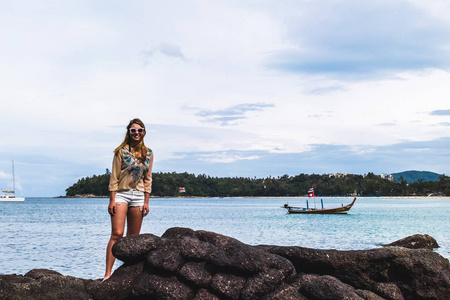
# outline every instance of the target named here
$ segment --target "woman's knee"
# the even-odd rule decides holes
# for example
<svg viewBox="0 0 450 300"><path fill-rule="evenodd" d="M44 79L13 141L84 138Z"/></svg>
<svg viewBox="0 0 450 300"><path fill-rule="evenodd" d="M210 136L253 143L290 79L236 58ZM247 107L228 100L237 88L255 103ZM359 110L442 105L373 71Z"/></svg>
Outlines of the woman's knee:
<svg viewBox="0 0 450 300"><path fill-rule="evenodd" d="M124 233L123 231L112 231L111 236L111 240L117 241L121 239L123 237Z"/></svg>

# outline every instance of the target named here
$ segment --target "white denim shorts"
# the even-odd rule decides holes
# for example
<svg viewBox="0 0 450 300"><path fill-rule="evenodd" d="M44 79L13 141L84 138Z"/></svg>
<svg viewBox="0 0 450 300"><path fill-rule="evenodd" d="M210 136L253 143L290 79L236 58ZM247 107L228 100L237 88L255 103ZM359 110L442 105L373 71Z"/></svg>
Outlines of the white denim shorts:
<svg viewBox="0 0 450 300"><path fill-rule="evenodd" d="M137 189L133 189L129 190L116 192L115 198L115 202L118 203L125 203L130 207L139 206L143 206L144 204L144 192L136 190Z"/></svg>

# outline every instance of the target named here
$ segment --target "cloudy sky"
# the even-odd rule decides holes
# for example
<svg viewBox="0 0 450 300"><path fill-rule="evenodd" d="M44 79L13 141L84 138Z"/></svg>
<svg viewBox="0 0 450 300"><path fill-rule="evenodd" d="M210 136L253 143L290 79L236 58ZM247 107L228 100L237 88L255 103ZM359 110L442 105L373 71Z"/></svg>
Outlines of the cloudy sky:
<svg viewBox="0 0 450 300"><path fill-rule="evenodd" d="M372 1L346 0L170 1L42 1L0 0L0 129L0 188L5 189L11 186L11 160L15 161L16 181L19 196L59 196L80 178L104 173L111 165L113 150L123 139L128 121L139 116L147 125L146 143L155 153L154 172L185 172L215 176L263 177L270 176L345 172L359 174L373 172L377 174L417 169L450 174L450 4L445 0L376 0Z"/></svg>

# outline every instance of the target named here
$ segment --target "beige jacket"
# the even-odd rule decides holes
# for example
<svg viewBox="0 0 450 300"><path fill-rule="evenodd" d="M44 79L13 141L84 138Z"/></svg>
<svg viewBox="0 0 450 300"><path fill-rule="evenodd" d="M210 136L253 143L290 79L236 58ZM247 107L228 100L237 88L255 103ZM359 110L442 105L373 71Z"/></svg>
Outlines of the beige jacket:
<svg viewBox="0 0 450 300"><path fill-rule="evenodd" d="M123 147L114 155L112 169L109 185L109 191L122 191L134 189L144 192L151 193L152 181L153 153L150 148L147 152L145 163L141 163L129 150Z"/></svg>

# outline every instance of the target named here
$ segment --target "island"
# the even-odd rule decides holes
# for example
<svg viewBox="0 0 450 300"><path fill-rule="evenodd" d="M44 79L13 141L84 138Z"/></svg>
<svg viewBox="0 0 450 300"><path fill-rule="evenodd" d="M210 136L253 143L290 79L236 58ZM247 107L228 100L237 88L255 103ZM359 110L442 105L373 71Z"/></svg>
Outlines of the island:
<svg viewBox="0 0 450 300"><path fill-rule="evenodd" d="M436 196L450 196L450 177L433 173L434 177L425 172L411 171L402 173L398 178L396 174L383 175L376 175L370 172L363 175L342 173L328 174L300 174L292 176L286 174L282 176L261 178L237 177L214 177L204 174L172 173L153 172L152 197L297 197L305 196L310 188L314 188L315 194L321 197L328 196L389 196L393 197L408 196L419 196L423 197ZM66 189L66 197L82 197L86 195L93 197L104 197L109 196L108 188L110 173L108 168L104 174L81 178L71 186Z"/></svg>

